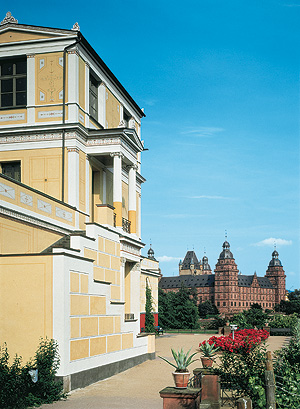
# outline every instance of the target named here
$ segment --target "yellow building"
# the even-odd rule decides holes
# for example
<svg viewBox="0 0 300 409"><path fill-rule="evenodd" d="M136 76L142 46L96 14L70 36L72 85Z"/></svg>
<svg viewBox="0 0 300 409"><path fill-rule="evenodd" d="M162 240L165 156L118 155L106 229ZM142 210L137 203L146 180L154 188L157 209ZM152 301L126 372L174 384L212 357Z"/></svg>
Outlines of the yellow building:
<svg viewBox="0 0 300 409"><path fill-rule="evenodd" d="M75 389L118 372L154 356L153 336L140 337L141 285L141 213L141 185L145 180L140 173L141 153L143 149L141 138L141 121L144 113L82 35L76 22L71 30L22 25L8 13L0 25L0 251L0 340L7 343L11 355L18 353L26 360L33 356L41 337L49 337L58 340L61 362L58 375L64 379L66 389Z"/></svg>

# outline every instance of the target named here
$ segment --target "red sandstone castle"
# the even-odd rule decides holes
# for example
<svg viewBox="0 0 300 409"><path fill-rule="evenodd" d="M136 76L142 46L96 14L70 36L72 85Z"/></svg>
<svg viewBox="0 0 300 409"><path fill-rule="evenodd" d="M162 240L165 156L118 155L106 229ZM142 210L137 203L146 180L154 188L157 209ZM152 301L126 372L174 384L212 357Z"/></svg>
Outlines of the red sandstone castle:
<svg viewBox="0 0 300 409"><path fill-rule="evenodd" d="M198 260L194 251L188 251L183 261L179 263L179 271L180 275L176 277L162 277L159 283L159 287L165 291L177 291L183 285L188 288L194 288L197 290L199 303L209 300L216 305L221 313L235 313L250 308L251 304L256 303L260 304L264 309L270 309L285 299L285 274L281 262L278 258L278 252L274 249L268 268L264 277L259 277L255 274L250 276L240 274L236 263L230 248L228 241L225 241L213 274L208 263L208 259L205 255L201 261Z"/></svg>

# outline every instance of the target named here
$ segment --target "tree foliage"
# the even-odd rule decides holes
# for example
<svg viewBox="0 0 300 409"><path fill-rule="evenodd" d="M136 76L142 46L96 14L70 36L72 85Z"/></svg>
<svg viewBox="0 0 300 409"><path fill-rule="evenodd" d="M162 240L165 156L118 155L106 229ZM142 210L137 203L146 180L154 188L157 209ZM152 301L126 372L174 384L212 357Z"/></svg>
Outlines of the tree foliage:
<svg viewBox="0 0 300 409"><path fill-rule="evenodd" d="M152 333L155 331L154 325L153 306L153 300L151 290L151 289L146 281L146 294L145 313L145 332Z"/></svg>
<svg viewBox="0 0 300 409"><path fill-rule="evenodd" d="M249 328L248 329L256 327L259 328L263 328L265 324L269 317L267 313L263 311L261 307L259 308L254 304L255 305L248 310L245 310L234 315L231 321L235 324L240 328L245 329Z"/></svg>
<svg viewBox="0 0 300 409"><path fill-rule="evenodd" d="M6 344L0 348L0 409L23 409L34 406L39 406L44 403L51 403L64 397L62 382L57 382L55 378L59 365L58 344L52 339L42 339L33 360L22 366L21 357L16 356L11 365L10 363L8 350ZM32 381L29 371L34 369L38 369L38 377L36 383Z"/></svg>
<svg viewBox="0 0 300 409"><path fill-rule="evenodd" d="M300 289L295 289L295 290L289 293L288 295L288 299L291 301L296 300L300 300Z"/></svg>
<svg viewBox="0 0 300 409"><path fill-rule="evenodd" d="M210 301L208 300L204 302L199 304L198 307L199 316L202 318L206 318L209 315L215 315L219 314L218 308Z"/></svg>
<svg viewBox="0 0 300 409"><path fill-rule="evenodd" d="M300 311L300 299L293 299L290 301L281 300L280 304L275 306L275 310L289 315L290 314L297 313L299 317Z"/></svg>
<svg viewBox="0 0 300 409"><path fill-rule="evenodd" d="M165 293L163 290L159 289L158 298L159 324L161 326L164 328L173 329L191 329L198 328L198 320L199 318L197 306L196 306L194 301L191 299L191 295L188 289L183 286L176 292L171 292Z"/></svg>

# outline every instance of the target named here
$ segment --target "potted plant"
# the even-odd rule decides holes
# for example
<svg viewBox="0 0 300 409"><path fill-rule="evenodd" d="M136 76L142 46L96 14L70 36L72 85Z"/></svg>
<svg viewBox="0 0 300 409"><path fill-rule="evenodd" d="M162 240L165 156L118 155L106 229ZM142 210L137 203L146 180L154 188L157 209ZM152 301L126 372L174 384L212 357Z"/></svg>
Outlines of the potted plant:
<svg viewBox="0 0 300 409"><path fill-rule="evenodd" d="M200 347L199 349L202 354L201 360L202 362L203 367L212 367L214 359L214 357L220 349L219 347L215 347L215 343L214 343L210 345L208 342L209 341L205 341L198 346Z"/></svg>
<svg viewBox="0 0 300 409"><path fill-rule="evenodd" d="M189 356L191 349L186 353L185 354L182 347L181 351L175 352L173 348L171 348L172 354L174 358L175 362L175 364L172 363L165 358L160 356L159 357L175 368L175 371L172 373L174 380L176 388L186 388L188 384L190 373L187 368L193 362L197 360L197 359L192 360L192 359L196 354L197 353L193 353L193 354Z"/></svg>

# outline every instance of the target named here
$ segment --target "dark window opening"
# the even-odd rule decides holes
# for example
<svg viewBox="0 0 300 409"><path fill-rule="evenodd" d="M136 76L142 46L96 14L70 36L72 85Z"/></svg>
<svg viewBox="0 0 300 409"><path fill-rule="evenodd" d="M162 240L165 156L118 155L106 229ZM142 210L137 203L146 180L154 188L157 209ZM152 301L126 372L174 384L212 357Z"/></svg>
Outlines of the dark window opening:
<svg viewBox="0 0 300 409"><path fill-rule="evenodd" d="M27 102L27 61L23 57L18 59L8 60L4 60L0 61L0 108L8 108L15 107L26 106Z"/></svg>
<svg viewBox="0 0 300 409"><path fill-rule="evenodd" d="M91 117L97 121L98 121L98 89L99 83L96 79L92 74L90 74L89 87L89 113Z"/></svg>
<svg viewBox="0 0 300 409"><path fill-rule="evenodd" d="M0 164L1 168L1 172L2 174L18 181L21 182L21 162L19 161L15 161L17 162L3 162Z"/></svg>

